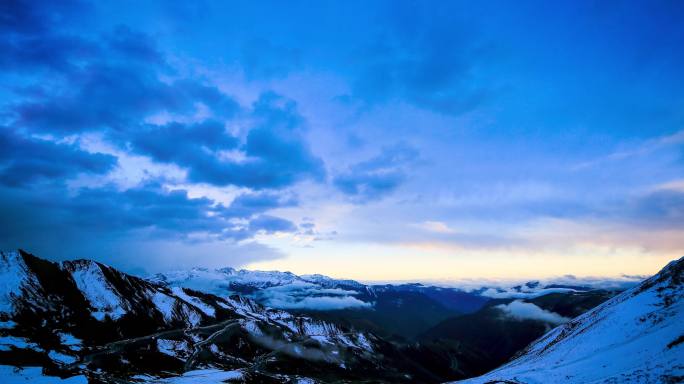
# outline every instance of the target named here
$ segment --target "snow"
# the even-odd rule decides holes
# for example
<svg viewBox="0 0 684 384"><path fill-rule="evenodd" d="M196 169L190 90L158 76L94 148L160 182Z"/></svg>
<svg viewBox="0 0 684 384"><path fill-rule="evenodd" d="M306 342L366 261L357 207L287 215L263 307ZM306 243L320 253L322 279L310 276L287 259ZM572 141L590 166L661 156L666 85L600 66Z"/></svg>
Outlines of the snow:
<svg viewBox="0 0 684 384"><path fill-rule="evenodd" d="M184 341L161 339L157 339L157 346L160 352L173 357L178 357L190 350L188 343Z"/></svg>
<svg viewBox="0 0 684 384"><path fill-rule="evenodd" d="M0 313L11 313L13 309L12 299L22 294L20 293L26 281L33 278L29 273L27 268L21 255L17 251L4 252L0 251Z"/></svg>
<svg viewBox="0 0 684 384"><path fill-rule="evenodd" d="M318 275L298 276L290 272L268 271L236 270L232 268L215 269L199 268L194 268L187 271L175 271L153 276L149 280L176 287L184 287L221 296L225 296L237 293L245 294L244 291L254 291L250 297L269 307L285 309L295 309L302 308L324 310L364 307L369 307L373 304L358 299L354 296L360 293L355 290L348 290L337 288L338 285L362 289L364 285L352 280L336 280L326 276Z"/></svg>
<svg viewBox="0 0 684 384"><path fill-rule="evenodd" d="M532 344L521 357L483 376L461 382L471 384L477 384L507 380L511 382L532 384L541 383L589 383L620 382L653 383L667 382L668 377L684 376L684 344L674 345L674 341L684 333L684 286L681 279L681 270L668 266L664 271L636 287L626 291L601 305L564 325L554 329ZM679 273L677 279L667 276L668 267L670 273Z"/></svg>
<svg viewBox="0 0 684 384"><path fill-rule="evenodd" d="M16 325L16 323L15 322L10 320L11 321L0 321L0 329L11 329L15 327Z"/></svg>
<svg viewBox="0 0 684 384"><path fill-rule="evenodd" d="M217 369L200 369L186 372L181 376L163 379L159 379L152 381L153 383L164 384L221 384L227 381L242 381L244 376L242 372L238 370L230 371L224 371Z"/></svg>
<svg viewBox="0 0 684 384"><path fill-rule="evenodd" d="M201 322L202 318L201 318L200 314L191 307L187 305L181 305L181 312L182 314L190 325L194 327L198 326Z"/></svg>
<svg viewBox="0 0 684 384"><path fill-rule="evenodd" d="M55 351L49 351L48 356L54 361L61 364L71 364L77 361L78 360L76 357L68 355Z"/></svg>
<svg viewBox="0 0 684 384"><path fill-rule="evenodd" d="M374 351L370 343L366 337L363 333L359 333L357 336L357 341L361 346L364 349L370 352Z"/></svg>
<svg viewBox="0 0 684 384"><path fill-rule="evenodd" d="M150 299L157 309L163 316L166 321L169 322L173 320L174 308L177 301L176 299L164 293L156 291L151 295Z"/></svg>
<svg viewBox="0 0 684 384"><path fill-rule="evenodd" d="M0 376L3 384L24 384L28 383L33 384L87 384L89 380L84 376L76 376L65 379L62 379L58 377L46 376L42 376L42 368L38 367L25 367L21 369L10 366L0 365Z"/></svg>
<svg viewBox="0 0 684 384"><path fill-rule="evenodd" d="M202 301L198 298L186 294L183 288L177 287L173 287L172 290L173 294L178 297L191 304L201 310L202 312L211 317L215 317L215 309Z"/></svg>
<svg viewBox="0 0 684 384"><path fill-rule="evenodd" d="M39 351L43 350L36 344L32 342L28 342L25 338L23 338L12 336L4 336L0 338L0 351L9 351L13 348L18 349L31 349Z"/></svg>
<svg viewBox="0 0 684 384"><path fill-rule="evenodd" d="M91 315L100 321L104 320L107 314L114 320L118 319L127 313L123 305L117 292L107 281L99 265L93 262L89 262L84 265L80 265L72 272L72 276L78 288L96 311Z"/></svg>
<svg viewBox="0 0 684 384"><path fill-rule="evenodd" d="M249 320L242 320L241 323L244 329L249 333L256 336L261 336L264 334L263 333L257 323L257 322Z"/></svg>
<svg viewBox="0 0 684 384"><path fill-rule="evenodd" d="M61 343L62 345L67 347L72 350L77 351L81 350L81 348L82 340L77 338L72 335L68 333L58 333L59 338L60 336Z"/></svg>
<svg viewBox="0 0 684 384"><path fill-rule="evenodd" d="M307 378L298 378L296 382L296 384L316 384L316 383L313 379ZM341 366L343 369L344 367L342 367L343 364Z"/></svg>

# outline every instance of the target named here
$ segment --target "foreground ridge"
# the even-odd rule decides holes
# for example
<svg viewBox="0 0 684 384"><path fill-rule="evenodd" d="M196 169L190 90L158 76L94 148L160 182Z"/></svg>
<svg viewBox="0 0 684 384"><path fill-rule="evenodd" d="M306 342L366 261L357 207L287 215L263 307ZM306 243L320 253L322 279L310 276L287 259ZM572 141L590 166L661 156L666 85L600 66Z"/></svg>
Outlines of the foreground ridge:
<svg viewBox="0 0 684 384"><path fill-rule="evenodd" d="M641 283L567 323L552 330L525 349L515 360L485 375L476 378L457 382L462 384L495 383L670 383L684 382L684 257L670 263L657 274Z"/></svg>

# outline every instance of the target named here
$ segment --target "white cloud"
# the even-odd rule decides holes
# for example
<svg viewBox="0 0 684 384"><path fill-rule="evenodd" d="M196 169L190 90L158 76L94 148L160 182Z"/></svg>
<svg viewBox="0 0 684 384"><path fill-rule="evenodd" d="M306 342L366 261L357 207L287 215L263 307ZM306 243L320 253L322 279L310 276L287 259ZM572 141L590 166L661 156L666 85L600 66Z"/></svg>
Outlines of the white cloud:
<svg viewBox="0 0 684 384"><path fill-rule="evenodd" d="M306 283L294 283L288 285L272 287L261 290L256 293L256 298L267 306L284 309L338 310L336 309L358 308L370 308L372 305L353 296L359 293L353 291L349 291L337 288L333 289L323 288L314 284Z"/></svg>
<svg viewBox="0 0 684 384"><path fill-rule="evenodd" d="M561 324L571 320L568 318L560 315L556 313L545 310L531 303L524 302L519 300L516 300L508 304L502 304L495 307L503 311L506 315L515 319L522 320L530 319L531 320L538 320L548 322L554 324Z"/></svg>

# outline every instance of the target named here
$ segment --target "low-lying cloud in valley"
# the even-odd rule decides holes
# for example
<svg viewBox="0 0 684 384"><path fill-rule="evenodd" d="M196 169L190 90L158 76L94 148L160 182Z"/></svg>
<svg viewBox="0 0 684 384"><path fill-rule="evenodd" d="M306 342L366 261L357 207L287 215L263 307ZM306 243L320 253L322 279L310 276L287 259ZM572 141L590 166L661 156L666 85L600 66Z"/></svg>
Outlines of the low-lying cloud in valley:
<svg viewBox="0 0 684 384"><path fill-rule="evenodd" d="M520 300L516 300L510 303L498 305L494 308L500 309L505 315L518 320L537 320L555 324L561 324L571 320L554 312L545 310L534 304L525 302Z"/></svg>
<svg viewBox="0 0 684 384"><path fill-rule="evenodd" d="M355 297L358 293L354 291L345 290L337 288L332 289L328 288L323 288L315 284L309 283L295 283L290 285L272 287L256 292L255 297L258 301L272 307L284 309L333 310L355 308L371 308L373 303L365 302Z"/></svg>

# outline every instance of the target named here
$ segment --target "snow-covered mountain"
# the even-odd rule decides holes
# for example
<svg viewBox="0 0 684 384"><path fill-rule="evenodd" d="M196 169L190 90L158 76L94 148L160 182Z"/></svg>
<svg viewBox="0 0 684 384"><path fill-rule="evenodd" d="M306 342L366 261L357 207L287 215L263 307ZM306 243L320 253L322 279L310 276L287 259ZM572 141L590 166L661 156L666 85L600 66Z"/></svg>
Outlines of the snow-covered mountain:
<svg viewBox="0 0 684 384"><path fill-rule="evenodd" d="M148 279L153 282L171 287L184 287L220 295L240 294L249 297L266 306L283 309L297 309L330 310L353 308L370 308L374 294L372 288L352 280L339 280L320 275L311 275L299 276L289 272L269 271L238 270L231 268L212 269L202 268L194 268L189 270L182 270L156 274Z"/></svg>
<svg viewBox="0 0 684 384"><path fill-rule="evenodd" d="M299 276L289 273L196 269L143 280L89 259L52 263L22 251L0 252L0 377L0 382L73 383L183 383L187 382L312 383L368 381L382 383L418 382L436 383L479 374L495 366L482 364L484 345L476 340L493 332L507 339L532 320L518 320L520 310L529 311L533 302L546 317L562 312L565 321L614 295L611 291L595 294L579 286L550 286L534 282L495 291L526 295L494 298L482 294L489 288L477 292L415 284L369 286L352 281L332 279L321 275ZM565 375L579 383L600 376L594 371L579 374L583 357L606 366L606 378L627 365L641 366L642 372L623 370L631 378L659 378L681 374L681 366L673 359L682 354L682 264L681 259L653 278L558 329L531 346L524 357L495 372L518 382L566 382ZM470 332L474 342L452 341L444 335L463 322L479 325ZM243 295L229 295L235 292L247 292L250 297L296 309L319 308L294 312L271 309ZM428 335L408 342L393 336L420 333L447 318ZM638 362L613 356L624 351L633 352L642 358ZM339 310L339 300L359 300L360 306ZM544 322L540 331L525 339L505 359L544 332ZM512 313L502 321L492 322L504 315L502 307ZM540 371L550 363L549 373Z"/></svg>
<svg viewBox="0 0 684 384"><path fill-rule="evenodd" d="M684 295L684 258L669 263L661 272L635 287L624 292L565 324L552 330L532 344L515 360L481 377L459 382L464 384L493 383L674 383L684 382Z"/></svg>
<svg viewBox="0 0 684 384"><path fill-rule="evenodd" d="M41 259L22 251L0 252L0 374L7 380L43 382L59 382L55 377L70 378L68 382L118 383L125 382L184 382L197 379L201 382L222 382L229 379L244 382L271 383L287 383L299 380L351 380L368 377L393 382L410 381L411 376L405 368L405 362L391 345L373 335L307 317L267 308L241 296L218 296L186 288L166 286L128 275L108 266L89 260L68 261L58 264Z"/></svg>
<svg viewBox="0 0 684 384"><path fill-rule="evenodd" d="M180 270L156 274L147 280L163 283L169 285L182 285L199 289L209 292L219 292L224 293L228 290L239 290L248 288L259 289L296 283L304 283L306 280L290 272L268 271L237 270L229 267L217 269L211 269L198 267L187 270Z"/></svg>
<svg viewBox="0 0 684 384"><path fill-rule="evenodd" d="M426 296L444 306L466 313L479 309L483 303L491 299L530 299L556 293L569 294L600 290L621 291L633 286L643 279L632 276L610 279L579 279L569 276L543 281L532 281L519 283L499 284L469 281L466 285L436 286L417 283L406 284L383 284L369 285L346 279L337 279L318 274L300 276L289 272L236 269L228 267L219 269L195 268L155 274L147 279L153 282L169 286L184 287L220 295L241 294L249 297L267 306L283 309L306 309L319 310L356 309L372 308L382 294L418 293Z"/></svg>

